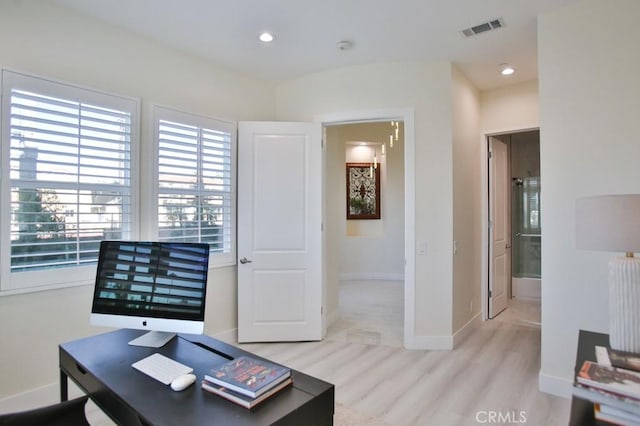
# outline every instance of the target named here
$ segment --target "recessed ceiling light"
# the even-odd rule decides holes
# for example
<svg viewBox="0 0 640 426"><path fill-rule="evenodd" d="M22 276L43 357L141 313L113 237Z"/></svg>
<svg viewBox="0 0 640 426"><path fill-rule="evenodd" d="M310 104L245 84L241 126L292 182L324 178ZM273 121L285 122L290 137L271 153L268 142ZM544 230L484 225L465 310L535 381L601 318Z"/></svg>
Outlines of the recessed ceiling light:
<svg viewBox="0 0 640 426"><path fill-rule="evenodd" d="M268 32L264 32L259 36L259 40L265 43L269 43L273 41L274 41L275 37L270 33Z"/></svg>
<svg viewBox="0 0 640 426"><path fill-rule="evenodd" d="M511 75L515 73L515 69L514 67L510 65L505 63L500 65L500 72L503 76L507 76Z"/></svg>

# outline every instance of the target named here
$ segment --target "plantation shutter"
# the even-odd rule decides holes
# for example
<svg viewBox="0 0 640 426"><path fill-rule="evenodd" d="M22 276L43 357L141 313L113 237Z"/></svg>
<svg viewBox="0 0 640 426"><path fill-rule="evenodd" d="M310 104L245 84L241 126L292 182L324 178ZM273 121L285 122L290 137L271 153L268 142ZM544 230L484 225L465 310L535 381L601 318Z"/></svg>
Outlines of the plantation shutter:
<svg viewBox="0 0 640 426"><path fill-rule="evenodd" d="M221 263L231 263L234 255L234 172L233 157L235 137L235 127L228 123L157 107L156 112L158 118L156 122L158 151L158 232L160 241L201 242L210 244L210 251L213 260L217 257L226 259Z"/></svg>
<svg viewBox="0 0 640 426"><path fill-rule="evenodd" d="M11 251L10 272L77 266L96 261L100 241L104 239L128 239L132 230L131 187L131 152L132 114L138 108L135 101L29 77L16 75L10 88L9 125L9 161L11 213L10 229ZM7 83L3 76L3 86Z"/></svg>

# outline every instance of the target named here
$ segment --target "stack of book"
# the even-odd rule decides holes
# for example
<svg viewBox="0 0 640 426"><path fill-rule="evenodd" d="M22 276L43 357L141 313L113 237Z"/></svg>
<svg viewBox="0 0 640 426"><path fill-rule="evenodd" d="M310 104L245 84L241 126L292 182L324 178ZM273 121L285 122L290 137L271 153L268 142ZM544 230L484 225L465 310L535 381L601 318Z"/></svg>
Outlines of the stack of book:
<svg viewBox="0 0 640 426"><path fill-rule="evenodd" d="M589 400L594 403L594 415L596 419L611 423L622 425L640 425L640 369L636 369L640 360L640 355L620 353L609 348L597 347L598 362L585 361L576 377L573 390L575 396Z"/></svg>
<svg viewBox="0 0 640 426"><path fill-rule="evenodd" d="M202 384L203 389L227 399L246 408L252 408L263 401L272 396L292 383L291 369L267 361L246 356L242 356L225 363L213 369L205 375Z"/></svg>

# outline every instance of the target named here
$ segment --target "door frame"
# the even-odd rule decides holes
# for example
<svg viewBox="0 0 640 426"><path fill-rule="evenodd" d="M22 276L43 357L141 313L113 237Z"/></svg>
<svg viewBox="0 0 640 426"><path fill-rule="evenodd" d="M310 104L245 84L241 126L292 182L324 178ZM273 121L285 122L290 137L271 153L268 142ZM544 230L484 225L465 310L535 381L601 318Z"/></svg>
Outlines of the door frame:
<svg viewBox="0 0 640 426"><path fill-rule="evenodd" d="M489 190L490 186L489 177L489 160L488 156L489 146L489 138L492 136L498 136L529 131L540 130L540 126L532 126L534 127L510 128L501 130L486 132L481 135L481 153L480 157L481 163L481 184L482 188L481 201L481 276L480 284L481 288L482 312L482 320L485 321L489 319L489 302L488 298L489 276L489 263L491 260L489 257L490 252L489 247L490 243L489 238L489 198L490 194ZM508 286L508 296L511 297L511 285Z"/></svg>
<svg viewBox="0 0 640 426"><path fill-rule="evenodd" d="M404 254L405 258L404 279L404 347L408 349L417 348L415 329L415 194L415 139L414 108L390 108L388 109L366 110L315 115L313 121L321 123L323 130L323 168L322 172L323 186L323 223L326 223L326 184L326 152L324 130L327 126L365 122L388 121L396 120L404 122ZM327 331L327 312L323 309L322 320L323 333ZM323 306L326 306L327 294L327 282L323 284Z"/></svg>

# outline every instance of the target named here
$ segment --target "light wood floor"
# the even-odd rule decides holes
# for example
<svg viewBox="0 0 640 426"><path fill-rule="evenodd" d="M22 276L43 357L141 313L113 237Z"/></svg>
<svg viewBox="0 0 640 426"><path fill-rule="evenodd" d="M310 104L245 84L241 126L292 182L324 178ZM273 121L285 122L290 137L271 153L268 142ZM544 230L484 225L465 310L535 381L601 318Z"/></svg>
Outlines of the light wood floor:
<svg viewBox="0 0 640 426"><path fill-rule="evenodd" d="M381 301L375 294L390 294L390 283L378 282L345 283L341 293L341 307L347 317L337 320L338 330L331 328L323 342L247 344L238 345L243 348L335 384L336 388L336 401L369 416L377 417L392 426L411 425L463 425L486 424L491 412L498 413L516 423L532 425L564 425L568 424L570 401L538 392L538 373L540 366L540 352L539 303L512 301L511 306L494 320L483 322L479 329L452 351L409 351L395 345L401 336L392 336L388 326L393 327L398 323L391 312L398 312L397 307L382 304L377 312L372 306ZM364 285L367 289L359 297L353 289ZM381 317L391 321L376 329L376 324L381 324ZM345 306L342 302L357 303L360 297L360 306ZM342 300L342 291L348 293L347 299ZM353 315L353 311L359 311L359 318ZM398 300L396 296L386 300Z"/></svg>
<svg viewBox="0 0 640 426"><path fill-rule="evenodd" d="M493 413L513 421L501 423L551 426L568 424L570 404L568 400L538 392L538 373L540 366L540 307L538 303L512 300L509 308L494 320L483 322L479 329L452 351L411 351L402 348L402 283L396 282L343 282L340 294L340 317L327 332L327 337L320 342L243 344L237 346L332 383L336 386L336 403L348 407L365 417L372 417L391 426L418 425L470 425L489 424L487 417ZM91 410L91 424L108 425L113 424L98 411ZM349 423L349 426L370 426L366 423Z"/></svg>

